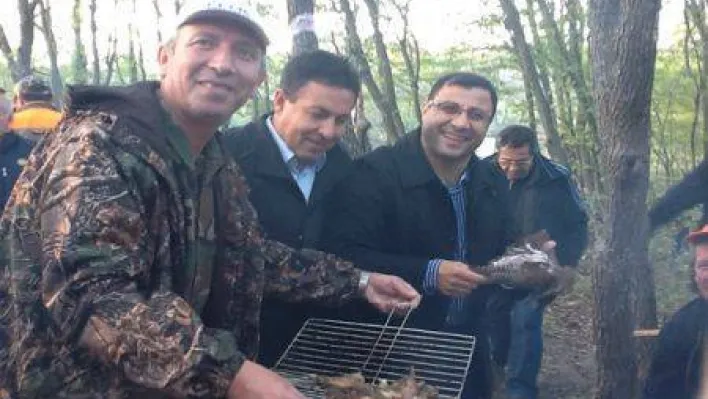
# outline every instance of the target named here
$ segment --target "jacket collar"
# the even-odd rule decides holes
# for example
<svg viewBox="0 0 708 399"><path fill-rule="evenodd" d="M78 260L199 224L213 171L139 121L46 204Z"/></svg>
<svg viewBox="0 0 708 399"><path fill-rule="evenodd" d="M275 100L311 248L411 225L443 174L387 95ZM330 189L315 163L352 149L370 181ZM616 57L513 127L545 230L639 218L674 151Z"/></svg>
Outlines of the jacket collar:
<svg viewBox="0 0 708 399"><path fill-rule="evenodd" d="M114 140L134 155L143 159L174 185L172 168L173 164L170 160L176 159L177 155L168 138L168 127L165 122L169 117L158 97L159 82L148 81L129 86L122 87L74 86L69 88L67 105L69 118L75 119L69 123L79 123L86 114L94 116L100 128L111 135ZM225 164L226 158L223 151L223 141L220 133L216 132L211 142L206 145L211 147L206 155L206 162L219 162L219 168Z"/></svg>
<svg viewBox="0 0 708 399"><path fill-rule="evenodd" d="M290 178L290 174L283 160L282 155L275 141L269 132L266 121L272 114L263 115L258 121L251 122L255 130L255 134L252 138L253 142L249 152L246 157L251 158L254 166L255 173L285 179ZM247 131L251 129L246 128Z"/></svg>
<svg viewBox="0 0 708 399"><path fill-rule="evenodd" d="M405 135L393 146L399 150L396 152L399 164L401 182L404 187L412 187L440 181L426 157L421 144L421 133L420 127ZM472 170L478 162L477 156L473 154L466 167L469 179L472 175Z"/></svg>

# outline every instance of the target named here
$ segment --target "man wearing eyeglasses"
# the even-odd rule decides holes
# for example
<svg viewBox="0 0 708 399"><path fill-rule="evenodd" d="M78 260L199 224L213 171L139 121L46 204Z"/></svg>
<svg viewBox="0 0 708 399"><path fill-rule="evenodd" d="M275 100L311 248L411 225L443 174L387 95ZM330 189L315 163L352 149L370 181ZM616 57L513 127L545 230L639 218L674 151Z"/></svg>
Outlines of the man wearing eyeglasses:
<svg viewBox="0 0 708 399"><path fill-rule="evenodd" d="M500 178L500 190L508 194L510 211L513 217L512 234L515 240L543 230L556 242L555 254L560 264L569 267L576 267L587 242L587 215L582 201L567 169L540 154L535 132L527 126L511 125L500 131L497 140L497 153L484 160ZM529 296L527 291L507 290L496 293L489 307L493 326L492 341L493 357L498 366L506 366L506 390L508 398L537 398L536 382L542 358L542 330L543 312L547 304L552 301L552 297L539 300Z"/></svg>
<svg viewBox="0 0 708 399"><path fill-rule="evenodd" d="M422 125L400 139L395 145L382 147L356 161L355 170L341 187L332 203L333 210L326 226L326 238L335 252L356 262L363 267L400 276L425 294L421 306L410 315L406 326L418 328L476 335L478 339L462 398L489 398L491 393L486 331L483 316L486 299L491 288L482 276L470 270L469 265L484 265L502 253L507 243L507 217L502 196L498 195L491 169L476 158L474 152L483 140L496 112L497 91L489 80L477 74L460 72L442 76L433 84L422 112ZM351 318L362 321L377 320L363 309Z"/></svg>

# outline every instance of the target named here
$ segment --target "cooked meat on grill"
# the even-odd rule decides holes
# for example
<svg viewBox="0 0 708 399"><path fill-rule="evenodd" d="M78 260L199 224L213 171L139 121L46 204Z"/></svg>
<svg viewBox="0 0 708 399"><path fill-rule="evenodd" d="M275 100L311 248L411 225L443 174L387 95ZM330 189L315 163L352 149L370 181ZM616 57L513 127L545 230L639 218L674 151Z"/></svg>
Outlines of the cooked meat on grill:
<svg viewBox="0 0 708 399"><path fill-rule="evenodd" d="M374 398L374 387L366 383L364 377L361 373L353 373L340 376L329 377L325 376L315 376L315 382L321 387L325 388L325 399L353 399Z"/></svg>
<svg viewBox="0 0 708 399"><path fill-rule="evenodd" d="M438 399L438 393L437 389L421 381L416 380L413 369L412 368L410 374L406 377L393 382L382 380L375 384L368 384L361 373L356 373L333 377L317 376L315 380L319 386L325 388L325 399Z"/></svg>

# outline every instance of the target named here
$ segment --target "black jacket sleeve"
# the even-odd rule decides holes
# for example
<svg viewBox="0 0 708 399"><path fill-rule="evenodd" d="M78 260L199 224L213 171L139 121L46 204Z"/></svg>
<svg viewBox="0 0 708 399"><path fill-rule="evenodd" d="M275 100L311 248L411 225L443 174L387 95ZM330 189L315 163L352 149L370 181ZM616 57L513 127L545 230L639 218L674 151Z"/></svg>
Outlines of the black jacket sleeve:
<svg viewBox="0 0 708 399"><path fill-rule="evenodd" d="M650 227L653 230L667 223L684 211L696 205L708 202L708 161L703 160L699 166L684 177L682 181L670 188L649 211Z"/></svg>
<svg viewBox="0 0 708 399"><path fill-rule="evenodd" d="M392 253L391 248L395 248L391 219L395 206L393 200L395 195L390 176L384 176L383 172L364 162L357 162L353 173L338 185L327 211L324 239L326 250L352 261L362 269L400 276L421 292L423 280L429 259L413 256Z"/></svg>
<svg viewBox="0 0 708 399"><path fill-rule="evenodd" d="M564 181L567 198L564 206L566 215L563 221L565 234L558 241L557 255L562 265L567 266L577 266L588 241L588 218L585 205L579 194L577 189L569 176Z"/></svg>

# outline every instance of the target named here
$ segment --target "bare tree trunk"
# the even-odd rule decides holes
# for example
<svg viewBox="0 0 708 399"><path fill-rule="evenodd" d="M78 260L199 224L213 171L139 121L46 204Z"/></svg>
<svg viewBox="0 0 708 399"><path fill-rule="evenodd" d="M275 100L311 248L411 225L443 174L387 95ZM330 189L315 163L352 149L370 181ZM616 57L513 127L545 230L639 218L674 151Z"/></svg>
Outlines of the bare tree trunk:
<svg viewBox="0 0 708 399"><path fill-rule="evenodd" d="M109 36L109 50L105 56L106 72L104 80L104 85L109 85L111 84L115 67L117 55L117 36L115 32Z"/></svg>
<svg viewBox="0 0 708 399"><path fill-rule="evenodd" d="M537 0L544 22L544 26L552 38L555 45L572 83L574 90L582 108L586 113L585 118L589 125L591 134L596 135L597 131L596 123L594 113L594 107L590 93L583 75L582 66L582 61L579 52L574 58L567 48L562 34L554 17L550 7L546 0Z"/></svg>
<svg viewBox="0 0 708 399"><path fill-rule="evenodd" d="M144 81L147 80L147 73L145 67L144 53L143 48L142 42L140 39L138 42L138 60L137 58L138 64L137 62L140 75L140 80Z"/></svg>
<svg viewBox="0 0 708 399"><path fill-rule="evenodd" d="M704 1L690 0L686 0L685 5L689 13L693 20L693 24L698 32L700 40L700 63L701 69L705 71L708 61L708 26L706 20L706 6ZM701 95L701 110L703 125L703 140L704 160L708 155L708 85L702 72L699 75L699 88Z"/></svg>
<svg viewBox="0 0 708 399"><path fill-rule="evenodd" d="M537 124L535 112L535 106L533 94L532 89L532 85L528 78L528 76L524 74L523 78L524 82L524 90L526 102L526 106L527 116L529 121L529 125L535 132L537 128Z"/></svg>
<svg viewBox="0 0 708 399"><path fill-rule="evenodd" d="M34 41L34 33L35 9L41 0L18 0L18 6L20 17L20 45L17 52L17 63L15 75L13 79L17 80L32 73L32 49Z"/></svg>
<svg viewBox="0 0 708 399"><path fill-rule="evenodd" d="M160 29L160 22L162 19L162 14L160 9L159 2L158 0L153 0L152 2L153 8L155 12L156 18L156 32L158 43L158 45L163 43L162 33Z"/></svg>
<svg viewBox="0 0 708 399"><path fill-rule="evenodd" d="M635 317L651 319L650 310L642 306L648 297L653 297L653 276L648 259L648 230L646 203L649 179L649 163L650 111L656 52L657 29L660 0L590 0L589 11L590 43L594 102L597 106L598 130L601 136L603 163L609 183L609 205L602 228L599 261L594 271L594 285L596 313L595 330L597 349L598 379L596 397L605 399L634 398L637 391L637 361L634 351L637 347L633 341L632 332L635 327Z"/></svg>
<svg viewBox="0 0 708 399"><path fill-rule="evenodd" d="M129 22L127 27L128 31L128 70L129 74L128 78L129 83L134 83L138 81L138 61L135 46L137 35L137 30L133 23ZM132 0L132 4L133 14L137 13L136 12L136 1Z"/></svg>
<svg viewBox="0 0 708 399"><path fill-rule="evenodd" d="M314 30L314 22L313 18L314 10L314 0L287 0L288 15L288 19L293 37L293 43L292 54L297 55L301 53L316 50L318 47L318 40Z"/></svg>
<svg viewBox="0 0 708 399"><path fill-rule="evenodd" d="M358 97L354 118L347 128L347 131L343 137L342 142L343 145L352 158L357 158L371 151L371 146L368 135L371 124L366 117L363 96Z"/></svg>
<svg viewBox="0 0 708 399"><path fill-rule="evenodd" d="M75 42L74 54L72 59L73 81L80 84L86 84L88 80L87 60L84 46L81 37L81 0L74 0L74 3L72 13L72 26Z"/></svg>
<svg viewBox="0 0 708 399"><path fill-rule="evenodd" d="M546 41L540 37L539 29L534 10L534 0L527 0L527 9L526 11L528 19L530 31L532 35L532 46L536 49L535 54L536 56L534 61L543 60L547 60L544 62L536 62L536 63L540 84L546 97L547 101L553 110L555 102L553 88L550 81L550 74L547 61L550 57L545 48L548 47L545 43ZM519 55L518 51L513 54ZM510 49L515 50L515 46ZM520 62L520 67L524 67ZM531 87L533 90L533 85Z"/></svg>
<svg viewBox="0 0 708 399"><path fill-rule="evenodd" d="M380 27L379 4L379 0L364 0L369 12L373 29L373 37L377 58L377 67L379 78L382 83L387 112L389 112L399 137L405 133L405 127L402 120L398 106L394 80L389 57Z"/></svg>
<svg viewBox="0 0 708 399"><path fill-rule="evenodd" d="M21 76L20 67L13 53L3 28L0 24L0 50L4 55L6 59L11 75L12 79L16 81Z"/></svg>
<svg viewBox="0 0 708 399"><path fill-rule="evenodd" d="M686 71L690 71L690 75L695 87L696 93L694 100L694 116L692 122L690 136L691 164L691 169L697 165L697 138L700 115L701 104L703 95L702 87L704 86L701 60L699 59L696 66L698 73L694 73L691 62L691 44L694 43L693 34L691 12L691 0L685 0L684 5L684 17L685 33L683 43L684 66Z"/></svg>
<svg viewBox="0 0 708 399"><path fill-rule="evenodd" d="M400 51L406 67L406 70L411 88L412 104L416 117L417 125L422 124L422 105L420 99L420 89L419 85L420 77L420 52L417 40L413 33L409 30L409 20L408 16L410 0L401 5L394 2L394 6L398 9L400 15L403 23L403 35L399 42Z"/></svg>
<svg viewBox="0 0 708 399"><path fill-rule="evenodd" d="M528 75L544 131L547 137L547 143L549 154L555 160L565 165L569 165L569 160L566 152L562 145L554 114L548 99L541 86L538 71L523 31L518 11L513 0L499 0L504 13L504 23L507 29L512 34L512 41L521 65L523 73Z"/></svg>
<svg viewBox="0 0 708 399"><path fill-rule="evenodd" d="M96 0L90 0L89 6L90 12L90 23L93 61L92 62L92 83L96 85L100 84L101 79L100 60L97 41L97 34L96 11Z"/></svg>
<svg viewBox="0 0 708 399"><path fill-rule="evenodd" d="M348 52L361 73L362 79L377 108L381 114L387 138L389 142L394 142L404 133L398 128L393 115L389 109L389 103L374 79L369 63L363 50L363 47L356 26L356 18L354 12L351 7L349 0L340 0L341 9L345 17L345 27L346 31Z"/></svg>
<svg viewBox="0 0 708 399"><path fill-rule="evenodd" d="M50 61L51 79L51 84L55 102L60 103L57 105L61 106L61 101L63 97L64 85L62 77L59 69L58 62L57 46L55 37L53 31L51 15L51 8L49 0L44 0L39 3L42 26L42 32L47 46L48 56Z"/></svg>

